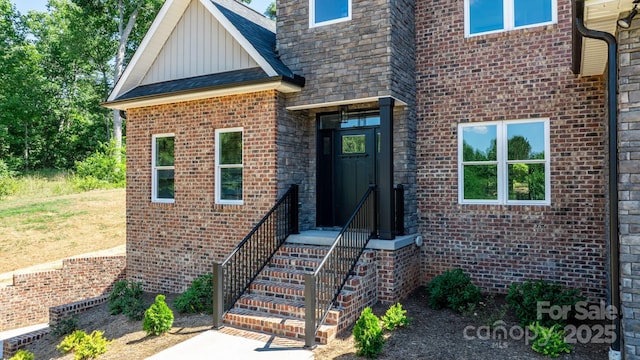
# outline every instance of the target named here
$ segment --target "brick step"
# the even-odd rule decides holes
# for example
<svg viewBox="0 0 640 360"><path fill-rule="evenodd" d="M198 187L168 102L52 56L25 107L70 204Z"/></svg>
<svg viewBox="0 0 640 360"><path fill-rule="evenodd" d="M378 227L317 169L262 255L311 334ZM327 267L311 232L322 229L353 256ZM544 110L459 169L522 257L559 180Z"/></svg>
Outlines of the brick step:
<svg viewBox="0 0 640 360"><path fill-rule="evenodd" d="M277 255L282 256L288 257L303 258L320 259L324 257L330 248L326 246L305 245L289 244L285 244L278 250Z"/></svg>
<svg viewBox="0 0 640 360"><path fill-rule="evenodd" d="M299 271L312 273L319 265L322 259L298 258L286 256L281 256L277 254L272 257L272 258L269 264L270 267L274 267L278 268L298 270Z"/></svg>
<svg viewBox="0 0 640 360"><path fill-rule="evenodd" d="M304 285L287 283L265 280L254 280L251 284L247 293L251 294L277 298L302 302L304 302Z"/></svg>
<svg viewBox="0 0 640 360"><path fill-rule="evenodd" d="M255 311L263 314L267 314L279 316L284 316L304 320L305 316L305 306L304 301L287 300L271 296L267 296L254 294L244 294L238 301L235 306L235 307L239 309ZM342 311L342 309L331 309L327 317L325 323L331 325L337 325Z"/></svg>
<svg viewBox="0 0 640 360"><path fill-rule="evenodd" d="M258 276L257 279L261 280L304 285L304 276L309 272L283 267L278 267L266 266Z"/></svg>
<svg viewBox="0 0 640 360"><path fill-rule="evenodd" d="M305 324L304 320L285 316L278 316L250 310L234 308L227 313L224 320L225 324L235 327L257 331L270 333L275 335L304 340L305 334ZM331 340L335 338L337 331L337 325L322 325L318 330L316 337L316 341L321 344L326 344Z"/></svg>

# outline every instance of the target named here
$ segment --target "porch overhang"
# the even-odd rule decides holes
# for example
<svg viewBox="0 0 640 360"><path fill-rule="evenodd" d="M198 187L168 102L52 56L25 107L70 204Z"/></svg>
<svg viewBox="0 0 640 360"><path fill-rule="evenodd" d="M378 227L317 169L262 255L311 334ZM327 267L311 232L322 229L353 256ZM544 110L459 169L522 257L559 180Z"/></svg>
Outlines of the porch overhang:
<svg viewBox="0 0 640 360"><path fill-rule="evenodd" d="M348 105L360 104L365 103L378 103L380 99L387 98L392 98L395 102L395 106L407 106L407 103L403 102L403 101L393 97L385 96L377 96L375 97L371 97L350 99L337 101L333 101L291 106L286 107L287 110L292 111L306 110L323 108L339 106Z"/></svg>

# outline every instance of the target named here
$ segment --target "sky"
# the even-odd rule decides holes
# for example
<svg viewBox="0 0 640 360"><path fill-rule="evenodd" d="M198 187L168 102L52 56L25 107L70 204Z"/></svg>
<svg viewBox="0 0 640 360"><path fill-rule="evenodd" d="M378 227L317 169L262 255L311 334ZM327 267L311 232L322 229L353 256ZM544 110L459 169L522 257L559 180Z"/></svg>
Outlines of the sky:
<svg viewBox="0 0 640 360"><path fill-rule="evenodd" d="M30 10L45 11L47 10L46 5L48 0L11 0L16 6L17 10L21 13L26 13ZM255 9L260 13L264 13L268 6L273 0L252 0L249 6Z"/></svg>

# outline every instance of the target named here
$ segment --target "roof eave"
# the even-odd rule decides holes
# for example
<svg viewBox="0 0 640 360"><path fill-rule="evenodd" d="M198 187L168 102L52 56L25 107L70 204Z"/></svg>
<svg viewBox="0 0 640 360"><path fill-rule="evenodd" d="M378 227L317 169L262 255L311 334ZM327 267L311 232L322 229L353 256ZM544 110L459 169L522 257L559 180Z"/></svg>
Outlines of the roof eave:
<svg viewBox="0 0 640 360"><path fill-rule="evenodd" d="M229 84L212 86L173 92L126 99L108 101L101 104L107 108L126 111L128 109L172 103L178 102L199 100L209 98L250 93L262 91L275 90L284 93L292 93L301 91L304 84L304 78L296 76L292 79L287 77L280 76L276 76L265 79L248 81L240 83Z"/></svg>

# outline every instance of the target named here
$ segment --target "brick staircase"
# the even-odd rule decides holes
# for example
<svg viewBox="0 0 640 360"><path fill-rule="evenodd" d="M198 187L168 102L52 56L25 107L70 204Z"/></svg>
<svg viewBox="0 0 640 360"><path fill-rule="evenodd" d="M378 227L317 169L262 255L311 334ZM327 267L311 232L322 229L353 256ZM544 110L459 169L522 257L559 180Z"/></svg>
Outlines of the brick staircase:
<svg viewBox="0 0 640 360"><path fill-rule="evenodd" d="M267 333L275 335L304 340L305 336L304 274L313 272L317 267L328 250L329 246L311 245L300 245L285 243L251 285L249 289L238 301L234 307L224 316L224 323L231 327ZM316 334L316 341L321 344L325 344L336 337L337 333L352 324L363 308L376 301L374 252L366 250L357 265L338 298L337 305L333 308Z"/></svg>

